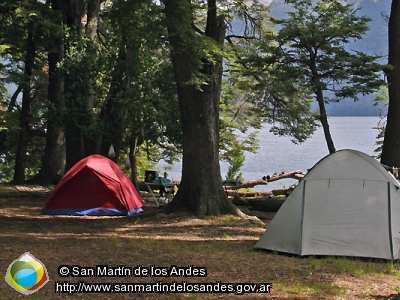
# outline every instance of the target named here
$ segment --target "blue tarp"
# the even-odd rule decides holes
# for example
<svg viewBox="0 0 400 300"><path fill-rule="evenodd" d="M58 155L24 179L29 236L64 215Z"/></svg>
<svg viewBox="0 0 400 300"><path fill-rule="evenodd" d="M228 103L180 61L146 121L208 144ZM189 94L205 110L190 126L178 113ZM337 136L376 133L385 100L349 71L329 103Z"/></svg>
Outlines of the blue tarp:
<svg viewBox="0 0 400 300"><path fill-rule="evenodd" d="M91 216L125 216L143 212L144 210L141 208L133 209L129 211L120 209L110 208L93 208L89 209L48 209L43 211L43 214L52 215L59 215L82 216L86 216L84 215Z"/></svg>

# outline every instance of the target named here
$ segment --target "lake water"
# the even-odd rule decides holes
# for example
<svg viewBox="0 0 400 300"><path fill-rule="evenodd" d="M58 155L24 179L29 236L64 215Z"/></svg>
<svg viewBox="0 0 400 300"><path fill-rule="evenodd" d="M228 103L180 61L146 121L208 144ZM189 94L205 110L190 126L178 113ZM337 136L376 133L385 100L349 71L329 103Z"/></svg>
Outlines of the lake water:
<svg viewBox="0 0 400 300"><path fill-rule="evenodd" d="M305 172L312 167L322 158L329 154L326 144L322 128L318 128L314 135L303 143L297 145L291 142L290 138L277 136L268 131L271 126L266 126L259 132L260 148L257 154L250 153L246 153L246 160L241 170L245 181L259 179L266 175L271 175L276 172L287 172L298 170ZM361 151L371 155L378 155L374 151L377 146L375 145L378 132L375 128L379 121L379 117L331 117L329 120L331 134L337 150L344 149L353 149ZM290 179L286 179L271 183L266 186L258 186L253 189L260 191L275 189L295 183L297 181ZM181 164L177 163L173 165L171 170L167 170L171 179L178 180L181 178ZM225 178L229 165L221 161L221 177ZM163 172L165 163L160 162L156 167Z"/></svg>

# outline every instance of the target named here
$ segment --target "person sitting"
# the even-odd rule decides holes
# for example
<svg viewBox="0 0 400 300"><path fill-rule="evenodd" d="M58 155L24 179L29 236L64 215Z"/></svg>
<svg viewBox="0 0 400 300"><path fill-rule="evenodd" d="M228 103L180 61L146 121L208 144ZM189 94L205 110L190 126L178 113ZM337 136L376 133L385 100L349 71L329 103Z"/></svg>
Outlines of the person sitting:
<svg viewBox="0 0 400 300"><path fill-rule="evenodd" d="M166 172L164 172L164 177L160 177L157 179L157 183L160 183L159 190L160 195L160 199L163 203L164 202L168 203L169 199L168 201L169 196L174 194L174 187L172 186L170 186L171 181L168 178L168 173Z"/></svg>

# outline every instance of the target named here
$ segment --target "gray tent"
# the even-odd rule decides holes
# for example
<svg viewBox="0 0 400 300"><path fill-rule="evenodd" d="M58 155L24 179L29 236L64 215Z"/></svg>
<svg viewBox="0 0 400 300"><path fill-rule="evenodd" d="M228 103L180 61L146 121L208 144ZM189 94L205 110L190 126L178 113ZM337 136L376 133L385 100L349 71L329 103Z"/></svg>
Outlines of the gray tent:
<svg viewBox="0 0 400 300"><path fill-rule="evenodd" d="M301 255L333 255L381 258L395 260L400 258L400 186L398 181L375 159L361 152L353 150L342 150L326 157L317 163L299 183L277 213L258 243L254 247Z"/></svg>

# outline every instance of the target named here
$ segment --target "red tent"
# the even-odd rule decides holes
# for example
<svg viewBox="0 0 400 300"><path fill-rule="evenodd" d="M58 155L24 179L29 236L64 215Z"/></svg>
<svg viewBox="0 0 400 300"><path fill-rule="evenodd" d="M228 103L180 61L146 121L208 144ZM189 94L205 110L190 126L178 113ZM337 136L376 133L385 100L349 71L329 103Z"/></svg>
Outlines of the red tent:
<svg viewBox="0 0 400 300"><path fill-rule="evenodd" d="M105 157L100 155L92 155L83 159L76 164L68 171L57 185L44 205L42 209L43 214L56 215L129 215L143 211L144 203L139 194L129 179L116 163Z"/></svg>

